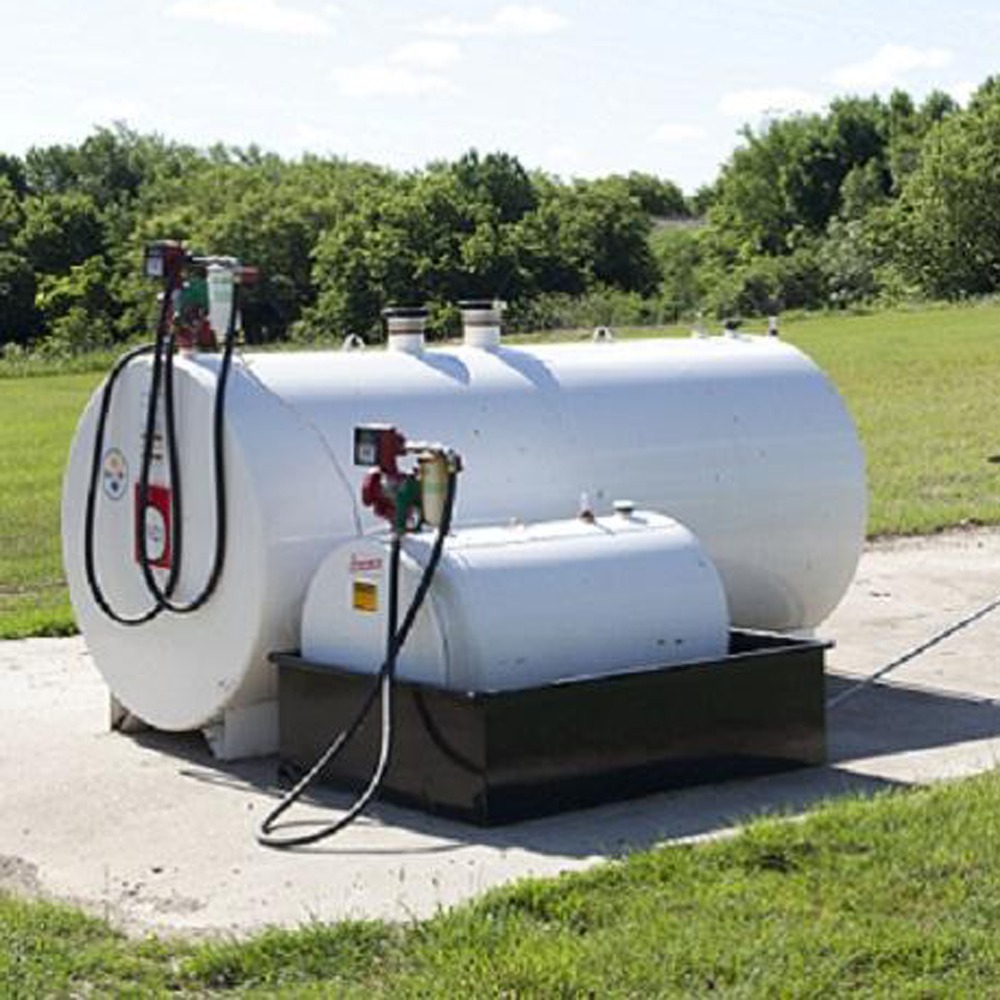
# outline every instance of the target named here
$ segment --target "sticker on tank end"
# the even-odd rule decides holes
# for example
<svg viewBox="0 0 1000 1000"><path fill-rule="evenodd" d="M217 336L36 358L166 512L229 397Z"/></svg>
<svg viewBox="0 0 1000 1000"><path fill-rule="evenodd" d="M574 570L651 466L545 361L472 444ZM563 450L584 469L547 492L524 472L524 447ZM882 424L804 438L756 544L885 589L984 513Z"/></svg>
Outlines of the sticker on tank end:
<svg viewBox="0 0 1000 1000"><path fill-rule="evenodd" d="M382 558L378 556L364 555L360 555L352 553L350 560L349 569L350 573L371 572L376 572L381 571L383 564Z"/></svg>
<svg viewBox="0 0 1000 1000"><path fill-rule="evenodd" d="M127 491L129 476L128 462L120 449L113 447L106 451L103 458L101 479L103 492L111 500L116 501L121 499Z"/></svg>
<svg viewBox="0 0 1000 1000"><path fill-rule="evenodd" d="M362 580L354 580L352 591L352 606L356 610L368 613L375 613L378 609L378 588L376 584Z"/></svg>
<svg viewBox="0 0 1000 1000"><path fill-rule="evenodd" d="M149 484L147 491L147 499L144 512L140 500L140 483L135 484L135 560L140 564L143 558L143 534L145 545L145 556L149 566L162 569L170 569L172 560L171 543L171 494L169 488L158 484Z"/></svg>

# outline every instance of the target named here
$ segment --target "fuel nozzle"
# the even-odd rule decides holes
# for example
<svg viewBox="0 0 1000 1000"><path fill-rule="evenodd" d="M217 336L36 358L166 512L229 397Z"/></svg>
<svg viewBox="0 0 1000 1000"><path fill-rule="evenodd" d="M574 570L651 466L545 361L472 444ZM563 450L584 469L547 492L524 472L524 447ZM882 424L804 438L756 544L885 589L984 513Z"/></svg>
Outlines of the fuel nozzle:
<svg viewBox="0 0 1000 1000"><path fill-rule="evenodd" d="M165 296L170 297L166 317L171 326L174 341L182 351L215 351L220 340L229 340L239 326L238 287L254 284L259 280L259 269L245 265L236 257L201 255L188 251L180 241L160 240L147 244L144 250L143 270L146 277L163 282Z"/></svg>
<svg viewBox="0 0 1000 1000"><path fill-rule="evenodd" d="M397 533L415 532L425 525L437 527L443 522L449 478L461 470L461 459L457 453L440 444L424 442L409 442L393 426L385 424L371 424L354 427L354 464L369 468L362 482L361 497L363 505L371 508L375 515L387 521ZM416 456L416 467L408 471L400 470L398 462L406 455Z"/></svg>
<svg viewBox="0 0 1000 1000"><path fill-rule="evenodd" d="M447 500L449 478L462 470L462 462L458 453L439 445L420 444L410 448L417 452L418 471L417 476L420 487L421 508L424 523L436 528L443 522Z"/></svg>

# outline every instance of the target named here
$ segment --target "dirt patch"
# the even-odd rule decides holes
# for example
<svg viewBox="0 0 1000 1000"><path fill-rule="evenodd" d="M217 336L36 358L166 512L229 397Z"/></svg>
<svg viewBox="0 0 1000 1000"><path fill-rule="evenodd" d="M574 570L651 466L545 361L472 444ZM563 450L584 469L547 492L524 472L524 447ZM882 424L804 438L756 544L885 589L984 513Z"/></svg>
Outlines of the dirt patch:
<svg viewBox="0 0 1000 1000"><path fill-rule="evenodd" d="M24 895L38 895L41 888L37 865L17 856L0 855L0 889Z"/></svg>

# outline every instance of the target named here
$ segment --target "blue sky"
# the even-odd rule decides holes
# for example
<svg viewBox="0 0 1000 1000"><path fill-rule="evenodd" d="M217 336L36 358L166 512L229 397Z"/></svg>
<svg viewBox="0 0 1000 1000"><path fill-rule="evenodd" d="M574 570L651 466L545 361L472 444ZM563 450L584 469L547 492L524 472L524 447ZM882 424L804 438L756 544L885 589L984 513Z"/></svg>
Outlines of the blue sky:
<svg viewBox="0 0 1000 1000"><path fill-rule="evenodd" d="M746 124L758 126L770 115L822 108L834 95L887 93L899 86L919 97L936 87L964 101L972 88L1000 68L1000 6L980 0L799 0L725 0L677 3L648 0L545 0L514 3L460 0L90 0L0 0L3 29L0 65L0 152L22 153L33 144L79 141L97 125L125 119L133 128L196 144L253 142L284 154L332 154L410 168L472 148L513 152L527 166L570 177L643 170L672 178L689 191L713 178Z"/></svg>

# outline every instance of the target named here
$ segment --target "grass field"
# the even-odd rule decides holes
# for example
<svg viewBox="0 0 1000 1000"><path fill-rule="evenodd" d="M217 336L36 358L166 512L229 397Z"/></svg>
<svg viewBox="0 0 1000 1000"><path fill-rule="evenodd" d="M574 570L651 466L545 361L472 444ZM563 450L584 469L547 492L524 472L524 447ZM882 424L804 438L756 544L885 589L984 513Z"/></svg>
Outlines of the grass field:
<svg viewBox="0 0 1000 1000"><path fill-rule="evenodd" d="M119 995L374 996L810 996L937 997L998 995L1000 967L1000 772L971 781L829 805L798 822L762 821L727 842L647 851L578 875L522 883L420 924L347 923L264 934L245 942L129 941L101 922L69 908L0 894L0 997ZM922 532L965 523L1000 523L1000 435L995 400L1000 382L1000 306L810 319L788 324L782 334L811 354L838 384L857 420L868 456L871 491L871 534ZM71 629L60 569L58 503L62 467L76 417L100 376L87 373L0 378L0 636Z"/></svg>
<svg viewBox="0 0 1000 1000"><path fill-rule="evenodd" d="M997 773L960 783L831 804L798 822L758 821L732 840L644 852L584 873L522 883L408 928L367 922L309 926L295 932L271 932L242 943L129 942L98 921L61 907L0 897L0 994L6 997L238 993L253 996L520 997L656 997L717 995L727 997L996 997L1000 968L1000 779Z"/></svg>
<svg viewBox="0 0 1000 1000"><path fill-rule="evenodd" d="M857 422L867 456L871 499L869 534L927 533L951 526L1000 522L1000 422L996 402L1000 385L1000 305L883 313L869 316L817 317L787 323L782 335L812 356L836 382ZM34 634L59 634L73 628L62 579L58 534L58 501L61 473L76 418L100 376L92 371L79 374L0 378L0 638ZM649 335L649 331L623 331L624 335Z"/></svg>
<svg viewBox="0 0 1000 1000"><path fill-rule="evenodd" d="M100 376L95 373L0 379L0 638L32 634L59 634L74 630L62 570L59 523L59 510L62 473L77 418Z"/></svg>

